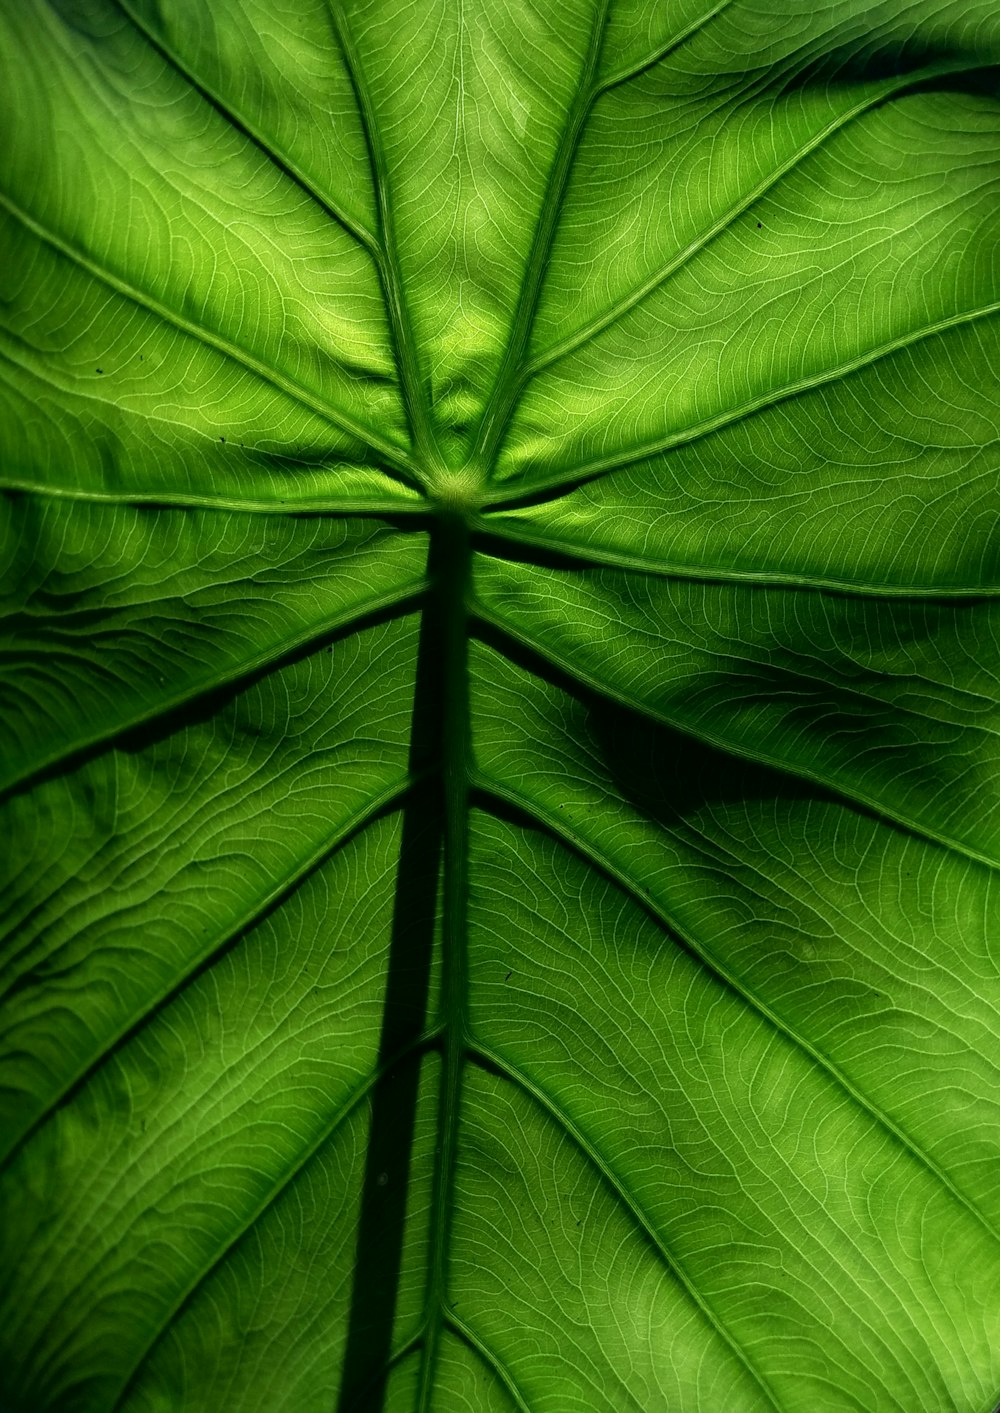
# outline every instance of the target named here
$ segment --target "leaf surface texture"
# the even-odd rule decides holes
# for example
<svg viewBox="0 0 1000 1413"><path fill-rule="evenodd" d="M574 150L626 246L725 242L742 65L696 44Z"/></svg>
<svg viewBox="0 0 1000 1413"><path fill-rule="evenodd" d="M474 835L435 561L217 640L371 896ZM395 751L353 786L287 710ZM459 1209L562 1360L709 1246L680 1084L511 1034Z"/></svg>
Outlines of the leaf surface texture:
<svg viewBox="0 0 1000 1413"><path fill-rule="evenodd" d="M991 1413L1000 1392L1000 751L997 446L1000 441L1000 18L989 0L720 0L418 0L5 0L0 6L0 598L0 1155L0 1406L12 1413L917 1413Z"/></svg>

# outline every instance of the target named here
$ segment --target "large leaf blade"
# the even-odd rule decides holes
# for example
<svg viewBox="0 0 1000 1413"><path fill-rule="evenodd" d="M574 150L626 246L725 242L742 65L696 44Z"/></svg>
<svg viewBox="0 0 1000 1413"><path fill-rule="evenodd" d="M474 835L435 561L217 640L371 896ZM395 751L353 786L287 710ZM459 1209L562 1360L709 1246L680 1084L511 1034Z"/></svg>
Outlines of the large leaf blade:
<svg viewBox="0 0 1000 1413"><path fill-rule="evenodd" d="M995 566L996 16L985 6L886 1L861 20L850 3L655 7L638 0L408 6L60 0L6 8L0 22L14 65L0 181L4 228L2 467L6 603L3 1014L3 1400L15 1410L321 1409L934 1409L984 1413L1000 1390L1000 1212L996 1201Z"/></svg>

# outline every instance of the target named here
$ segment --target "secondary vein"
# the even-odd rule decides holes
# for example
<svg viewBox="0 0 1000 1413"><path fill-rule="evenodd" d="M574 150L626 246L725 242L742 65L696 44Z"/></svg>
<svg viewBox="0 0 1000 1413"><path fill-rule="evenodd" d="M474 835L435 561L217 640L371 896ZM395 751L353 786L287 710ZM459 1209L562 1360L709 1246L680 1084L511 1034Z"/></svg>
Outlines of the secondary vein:
<svg viewBox="0 0 1000 1413"><path fill-rule="evenodd" d="M272 163L295 183L374 258L377 254L377 243L373 233L341 204L309 178L292 158L277 145L272 138L267 138L249 119L226 100L182 59L174 47L162 36L156 33L137 12L131 0L113 1L141 35L182 78L211 105L230 126L247 137Z"/></svg>
<svg viewBox="0 0 1000 1413"><path fill-rule="evenodd" d="M422 487L421 477L404 447L384 437L294 379L280 372L239 345L174 311L154 297L115 274L36 220L4 194L0 192L0 206L37 238L121 296L254 374L354 439L400 473L411 486Z"/></svg>
<svg viewBox="0 0 1000 1413"><path fill-rule="evenodd" d="M410 792L425 779L426 775L411 775L385 788L336 825L332 833L307 855L297 860L289 870L253 900L247 908L206 940L198 951L187 958L183 969L149 997L144 1008L106 1037L102 1048L68 1077L21 1134L14 1138L6 1152L0 1155L0 1173L7 1168L15 1156L60 1106L96 1073L112 1054L173 1000L227 948L247 934L260 917L271 907L289 897L307 876L365 828L376 816L399 806Z"/></svg>
<svg viewBox="0 0 1000 1413"><path fill-rule="evenodd" d="M544 275L556 234L571 170L587 119L596 95L595 78L600 58L611 0L600 0L577 88L550 171L512 323L510 336L492 390L482 413L474 438L473 459L490 468L506 431L518 392L524 355L536 316Z"/></svg>
<svg viewBox="0 0 1000 1413"><path fill-rule="evenodd" d="M876 1103L868 1098L833 1059L811 1042L728 967L710 946L684 926L603 848L524 793L477 771L473 779L473 788L484 797L515 810L622 890L629 899L656 922L668 937L705 968L758 1017L788 1041L831 1079L848 1098L927 1172L970 1214L993 1242L1000 1243L1000 1232L981 1208L961 1190L934 1158Z"/></svg>
<svg viewBox="0 0 1000 1413"><path fill-rule="evenodd" d="M224 1262L241 1238L271 1209L292 1181L334 1135L383 1078L409 1056L423 1053L437 1038L437 1030L429 1030L416 1038L358 1083L326 1123L245 1218L237 1224L227 1240L207 1261L168 1311L126 1376L110 1412L119 1413L153 1352L188 1307L196 1294ZM405 1346L394 1358L401 1358L410 1350Z"/></svg>
<svg viewBox="0 0 1000 1413"><path fill-rule="evenodd" d="M379 232L375 249L376 263L389 325L396 364L412 439L419 462L435 464L438 458L428 402L420 373L415 341L402 283L393 213L389 192L387 161L371 95L353 34L340 0L328 0L328 9L354 93L367 150L375 195ZM425 484L425 473L418 478Z"/></svg>
<svg viewBox="0 0 1000 1413"><path fill-rule="evenodd" d="M491 1047L476 1039L471 1039L468 1048L470 1059L502 1076L542 1109L579 1150L630 1216L659 1258L720 1339L758 1387L768 1406L776 1410L780 1407L764 1376L756 1367L745 1350L728 1329L706 1298L700 1292L625 1182L596 1146L557 1102L516 1065Z"/></svg>
<svg viewBox="0 0 1000 1413"><path fill-rule="evenodd" d="M481 501L485 509L546 493L552 499L581 484L597 480L613 472L633 466L717 432L780 403L832 384L925 340L1000 313L1000 300L950 315L897 336L862 352L834 367L819 370L778 388L765 391L734 408L726 409L702 421L655 439L558 471L547 477L520 481L516 491L509 485Z"/></svg>
<svg viewBox="0 0 1000 1413"><path fill-rule="evenodd" d="M522 382L527 382L549 367L565 358L623 318L655 292L729 228L755 203L849 124L900 93L938 77L961 73L976 66L969 60L939 63L889 81L834 118L805 142L678 252L656 270L641 284L628 292L607 309L555 344L537 354L523 369ZM732 1L727 0L688 28L645 65L660 61ZM602 85L602 92L634 75L626 71L620 78Z"/></svg>

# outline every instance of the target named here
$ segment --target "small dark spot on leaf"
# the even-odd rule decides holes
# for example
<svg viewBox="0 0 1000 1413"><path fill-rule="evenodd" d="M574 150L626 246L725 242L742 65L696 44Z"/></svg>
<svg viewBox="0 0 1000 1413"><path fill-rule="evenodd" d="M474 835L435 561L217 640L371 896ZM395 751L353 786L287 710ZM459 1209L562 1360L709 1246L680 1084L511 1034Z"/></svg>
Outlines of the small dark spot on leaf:
<svg viewBox="0 0 1000 1413"><path fill-rule="evenodd" d="M140 361L144 361L144 356L141 352L139 356L140 357Z"/></svg>
<svg viewBox="0 0 1000 1413"><path fill-rule="evenodd" d="M220 436L220 442L225 443L225 439L226 440L225 436Z"/></svg>
<svg viewBox="0 0 1000 1413"><path fill-rule="evenodd" d="M513 972L509 971L508 970L505 977L505 981L509 980Z"/></svg>
<svg viewBox="0 0 1000 1413"><path fill-rule="evenodd" d="M99 374L103 374L103 369L99 367L97 368L96 369L96 373Z"/></svg>
<svg viewBox="0 0 1000 1413"><path fill-rule="evenodd" d="M762 229L762 223L758 221L757 226L757 230Z"/></svg>

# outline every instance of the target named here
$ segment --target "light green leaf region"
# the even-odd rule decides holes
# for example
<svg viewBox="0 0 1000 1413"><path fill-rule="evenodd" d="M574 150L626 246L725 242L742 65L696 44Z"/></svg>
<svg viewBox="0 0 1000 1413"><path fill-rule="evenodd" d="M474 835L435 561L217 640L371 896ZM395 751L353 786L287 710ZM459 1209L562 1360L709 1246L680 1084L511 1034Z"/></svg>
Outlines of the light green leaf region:
<svg viewBox="0 0 1000 1413"><path fill-rule="evenodd" d="M0 0L0 874L0 1411L34 1413L992 1413L1000 1381L1000 10L983 0Z"/></svg>

